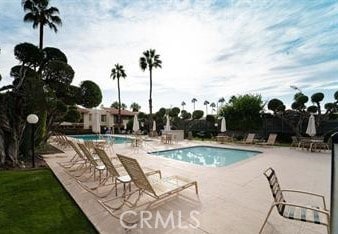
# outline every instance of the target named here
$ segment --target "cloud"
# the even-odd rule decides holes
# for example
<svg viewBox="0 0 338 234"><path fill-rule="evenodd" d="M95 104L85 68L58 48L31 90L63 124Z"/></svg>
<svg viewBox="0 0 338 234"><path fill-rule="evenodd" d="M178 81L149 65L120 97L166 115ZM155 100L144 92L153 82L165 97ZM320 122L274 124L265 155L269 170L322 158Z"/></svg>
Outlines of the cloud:
<svg viewBox="0 0 338 234"><path fill-rule="evenodd" d="M76 72L74 83L78 84L83 80L89 79L99 84L104 91L104 105L110 105L117 93L116 83L110 79L110 70L115 63L123 64L127 73L127 78L121 82L122 97L126 103L139 102L145 111L148 104L149 82L149 71L142 72L137 62L145 49L154 48L160 54L164 68L155 70L153 76L155 109L172 105L179 106L182 100L188 103L195 96L198 100L217 101L220 96L229 97L234 94L261 93L265 99L292 95L294 91L288 87L293 84L304 88L309 92L330 87L338 71L338 46L335 42L338 31L338 3L329 0L315 1L240 0L216 1L161 1L61 0L50 2L60 9L63 24L57 35L46 29L45 45L61 48L67 55L69 62ZM22 22L23 12L20 5L14 1L0 1L0 9L8 9L0 16L2 36L0 62L0 71L6 75L15 62L12 53L14 45L24 41L38 42L38 32L29 25ZM204 108L201 101L198 107Z"/></svg>

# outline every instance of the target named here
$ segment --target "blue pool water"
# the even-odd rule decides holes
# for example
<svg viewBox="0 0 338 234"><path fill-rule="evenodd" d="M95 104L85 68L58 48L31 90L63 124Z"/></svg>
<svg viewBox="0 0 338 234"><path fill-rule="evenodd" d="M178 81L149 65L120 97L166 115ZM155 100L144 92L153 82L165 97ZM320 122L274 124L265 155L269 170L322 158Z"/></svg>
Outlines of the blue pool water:
<svg viewBox="0 0 338 234"><path fill-rule="evenodd" d="M202 146L193 146L195 147L181 148L178 149L159 151L149 153L152 154L186 162L204 166L217 167L227 166L234 163L253 157L262 152L257 151L253 151L234 149L216 147Z"/></svg>
<svg viewBox="0 0 338 234"><path fill-rule="evenodd" d="M81 139L85 141L90 141L103 140L107 140L108 142L112 142L111 141L115 144L131 143L131 139L126 137L121 137L108 134L105 134L101 135L100 134L101 138L97 135L93 134L90 135L74 135L70 136L78 139Z"/></svg>

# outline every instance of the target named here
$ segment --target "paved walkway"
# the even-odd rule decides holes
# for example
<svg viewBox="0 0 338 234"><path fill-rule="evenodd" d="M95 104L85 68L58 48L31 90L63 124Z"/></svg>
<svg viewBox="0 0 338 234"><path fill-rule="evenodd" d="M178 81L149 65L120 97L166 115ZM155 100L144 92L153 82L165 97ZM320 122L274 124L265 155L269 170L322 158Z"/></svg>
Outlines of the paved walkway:
<svg viewBox="0 0 338 234"><path fill-rule="evenodd" d="M196 165L147 154L146 152L161 149L195 145L202 142L185 141L175 145L165 145L155 142L148 142L142 148L133 148L129 145L122 144L113 146L115 152L136 158L142 166L160 169L164 176L179 175L198 181L199 189L199 197L197 197L192 189L185 190L180 195L161 202L151 209L153 218L141 228L139 223L137 228L131 230L127 233L258 233L273 199L267 182L262 173L267 168L271 166L275 168L283 190L290 188L324 194L328 202L330 187L330 153L314 153L282 147L260 147L237 145L216 145L222 147L258 150L264 152L257 156L226 167L214 168ZM99 204L97 197L87 191L57 163L68 159L74 152L66 148L65 154L49 155L45 157L46 161L60 181L100 233L126 233L120 222ZM288 220L279 216L274 210L263 233L304 233L308 234L325 233L327 229L323 226ZM173 212L174 222L174 227L163 228L163 224L154 229L155 225L160 223L156 216L156 212L160 213L165 220ZM312 200L308 197L302 199L298 196L293 195L285 198L296 202L309 203L314 202L319 205L320 200ZM191 227L197 224L196 218L199 223L198 228ZM215 143L202 143L208 146ZM191 211L198 211L191 216ZM107 198L115 198L113 194ZM120 200L115 199L114 203Z"/></svg>

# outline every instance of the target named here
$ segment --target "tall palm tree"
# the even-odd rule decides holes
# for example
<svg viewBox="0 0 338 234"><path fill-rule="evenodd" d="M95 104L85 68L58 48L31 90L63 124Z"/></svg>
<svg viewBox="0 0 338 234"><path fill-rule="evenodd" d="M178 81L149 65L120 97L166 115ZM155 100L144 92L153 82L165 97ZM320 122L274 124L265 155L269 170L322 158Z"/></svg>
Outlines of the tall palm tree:
<svg viewBox="0 0 338 234"><path fill-rule="evenodd" d="M27 12L24 17L24 22L26 22L33 23L33 27L34 29L38 27L39 25L39 47L42 51L43 47L43 42L44 26L46 25L56 33L57 31L57 25L61 26L62 22L59 16L58 17L59 11L56 7L49 7L48 9L49 0L23 0L22 3L25 12Z"/></svg>
<svg viewBox="0 0 338 234"><path fill-rule="evenodd" d="M217 103L217 109L216 107L218 113L219 108L218 107L218 103L221 103L221 107L225 101L224 97L223 97L219 98L219 99Z"/></svg>
<svg viewBox="0 0 338 234"><path fill-rule="evenodd" d="M112 68L110 77L114 80L117 79L118 89L118 100L119 104L118 109L118 131L120 134L121 116L121 106L120 89L120 78L126 78L127 76L124 69L122 65L116 64L115 63L114 68Z"/></svg>
<svg viewBox="0 0 338 234"><path fill-rule="evenodd" d="M144 71L148 68L150 76L150 83L149 102L149 131L152 130L153 119L152 118L152 70L155 68L161 68L162 64L162 61L159 59L160 55L156 54L155 50L154 49L150 49L148 50L143 52L143 56L141 58L140 56L139 62L140 68Z"/></svg>
<svg viewBox="0 0 338 234"><path fill-rule="evenodd" d="M182 105L182 110L184 110L184 106L187 104L183 101L182 100L181 107Z"/></svg>
<svg viewBox="0 0 338 234"><path fill-rule="evenodd" d="M206 116L208 113L208 109L209 101L205 100L204 103L204 104L206 107Z"/></svg>
<svg viewBox="0 0 338 234"><path fill-rule="evenodd" d="M213 101L210 105L210 106L212 109L210 110L212 110L211 114L213 114L214 109L216 106L216 105Z"/></svg>
<svg viewBox="0 0 338 234"><path fill-rule="evenodd" d="M194 112L195 110L195 104L197 101L196 97L195 99L194 97L191 101L193 104Z"/></svg>

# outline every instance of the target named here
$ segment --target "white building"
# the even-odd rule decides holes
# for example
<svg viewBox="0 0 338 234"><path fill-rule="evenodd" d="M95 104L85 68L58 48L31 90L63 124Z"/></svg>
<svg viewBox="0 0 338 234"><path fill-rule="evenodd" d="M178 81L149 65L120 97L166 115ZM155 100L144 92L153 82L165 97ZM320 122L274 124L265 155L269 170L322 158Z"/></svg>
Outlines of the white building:
<svg viewBox="0 0 338 234"><path fill-rule="evenodd" d="M92 109L82 108L78 107L78 110L81 114L81 122L77 124L83 125L84 130L85 129L92 129L94 133L95 132L98 132L99 129L101 129L101 133L104 128L113 130L117 128L118 122L118 109L112 108L107 108L103 107L96 109ZM133 112L126 110L121 110L121 129L126 129L127 124L130 119L134 118L134 115L138 113L137 112Z"/></svg>

